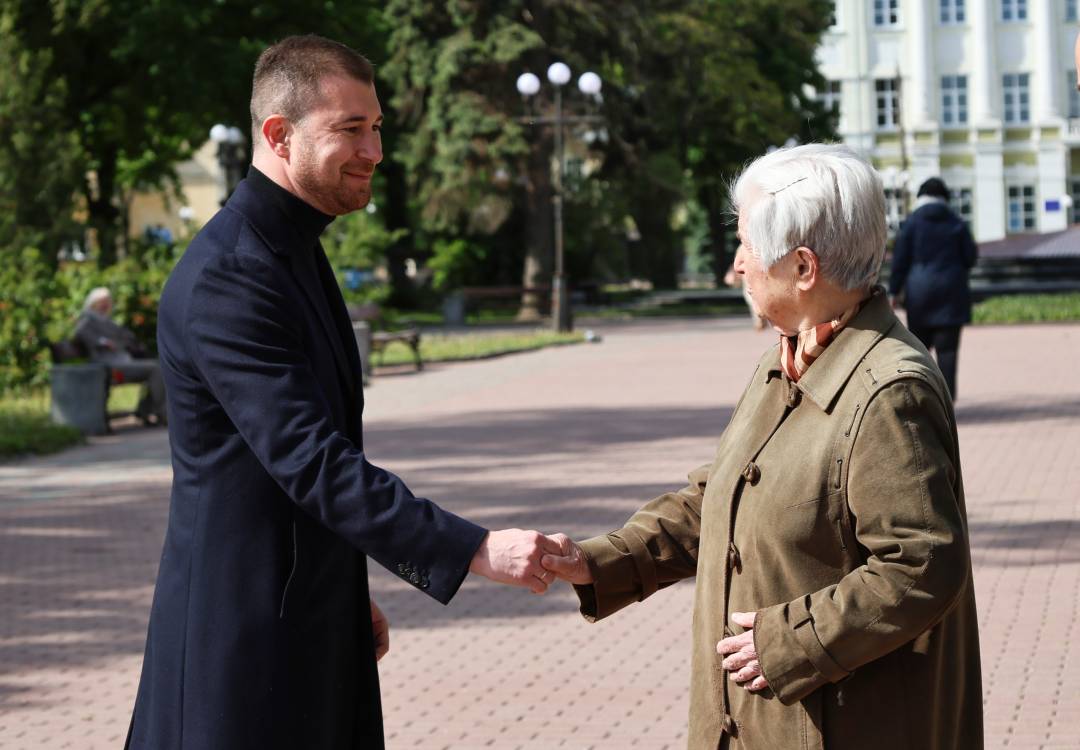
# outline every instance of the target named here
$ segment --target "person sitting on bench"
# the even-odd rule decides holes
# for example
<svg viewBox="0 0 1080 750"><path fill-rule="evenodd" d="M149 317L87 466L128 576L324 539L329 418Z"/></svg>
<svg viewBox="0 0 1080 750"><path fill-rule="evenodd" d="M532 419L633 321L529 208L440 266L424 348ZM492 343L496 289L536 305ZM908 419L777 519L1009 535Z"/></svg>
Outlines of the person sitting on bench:
<svg viewBox="0 0 1080 750"><path fill-rule="evenodd" d="M104 287L97 287L89 293L75 327L74 338L86 352L91 361L105 364L115 373L119 373L123 382L142 382L146 384L136 410L136 415L145 423L165 424L167 420L165 388L157 359L144 358L145 350L137 340L134 333L113 321L110 316L113 308L113 301L110 291Z"/></svg>

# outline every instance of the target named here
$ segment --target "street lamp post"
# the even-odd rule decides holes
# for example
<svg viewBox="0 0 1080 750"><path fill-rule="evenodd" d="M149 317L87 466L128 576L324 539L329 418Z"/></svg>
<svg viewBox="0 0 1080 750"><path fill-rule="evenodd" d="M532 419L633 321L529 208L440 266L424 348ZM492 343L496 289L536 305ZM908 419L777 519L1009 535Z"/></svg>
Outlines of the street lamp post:
<svg viewBox="0 0 1080 750"><path fill-rule="evenodd" d="M593 116L564 116L562 104L562 87L568 83L572 76L570 68L563 62L555 62L547 69L547 78L554 87L554 117L523 117L528 124L553 124L555 129L555 153L557 165L553 196L555 266L552 282L552 314L555 331L566 332L572 330L572 312L569 301L564 262L563 193L565 162L563 127L566 122L595 122L601 118ZM600 77L592 72L585 72L578 78L579 91L594 98L599 95L602 85ZM540 91L541 82L535 74L525 73L518 77L516 85L520 94L526 98L535 95Z"/></svg>
<svg viewBox="0 0 1080 750"><path fill-rule="evenodd" d="M218 145L217 158L223 174L223 196L219 202L223 206L243 176L243 169L247 160L244 135L239 128L218 123L213 126L210 131L210 139Z"/></svg>

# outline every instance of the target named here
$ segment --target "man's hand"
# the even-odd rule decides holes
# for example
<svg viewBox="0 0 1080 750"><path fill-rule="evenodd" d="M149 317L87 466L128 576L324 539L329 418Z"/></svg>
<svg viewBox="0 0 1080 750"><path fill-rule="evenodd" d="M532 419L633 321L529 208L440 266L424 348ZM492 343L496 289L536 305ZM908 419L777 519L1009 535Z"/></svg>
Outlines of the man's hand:
<svg viewBox="0 0 1080 750"><path fill-rule="evenodd" d="M749 613L733 612L730 619L737 625L746 629L744 633L726 638L717 643L717 652L722 655L729 655L722 662L723 668L730 673L729 677L746 689L755 692L768 687L768 683L762 674L753 639L753 628L757 613Z"/></svg>
<svg viewBox="0 0 1080 750"><path fill-rule="evenodd" d="M389 632L390 628L388 620L384 614L376 604L373 599L369 599L372 616L372 624L375 646L376 658L378 662L388 652L390 643L389 638Z"/></svg>
<svg viewBox="0 0 1080 750"><path fill-rule="evenodd" d="M559 545L538 532L514 529L489 532L477 550L470 565L469 571L498 582L530 588L534 593L543 594L555 578L555 574L545 569L539 561L545 553L560 553Z"/></svg>
<svg viewBox="0 0 1080 750"><path fill-rule="evenodd" d="M559 553L545 554L541 560L543 567L569 583L579 585L591 584L594 580L585 556L579 545L563 534L555 534L548 538L559 546Z"/></svg>

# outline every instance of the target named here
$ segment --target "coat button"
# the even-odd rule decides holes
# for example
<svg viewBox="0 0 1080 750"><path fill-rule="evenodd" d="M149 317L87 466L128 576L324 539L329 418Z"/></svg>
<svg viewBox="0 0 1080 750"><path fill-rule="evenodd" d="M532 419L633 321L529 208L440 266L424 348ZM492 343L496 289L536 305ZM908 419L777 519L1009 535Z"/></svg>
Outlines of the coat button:
<svg viewBox="0 0 1080 750"><path fill-rule="evenodd" d="M729 714L725 714L722 723L722 730L732 737L738 737L738 732L737 725L733 718Z"/></svg>
<svg viewBox="0 0 1080 750"><path fill-rule="evenodd" d="M740 552L734 542L729 542L729 546L727 556L728 571L735 570L741 573L742 565Z"/></svg>
<svg viewBox="0 0 1080 750"><path fill-rule="evenodd" d="M742 475L745 480L752 485L756 485L760 479L761 473L760 469L756 463L751 460L744 469Z"/></svg>
<svg viewBox="0 0 1080 750"><path fill-rule="evenodd" d="M419 585L420 581L420 576L416 571L412 571L409 577L409 581L414 585Z"/></svg>

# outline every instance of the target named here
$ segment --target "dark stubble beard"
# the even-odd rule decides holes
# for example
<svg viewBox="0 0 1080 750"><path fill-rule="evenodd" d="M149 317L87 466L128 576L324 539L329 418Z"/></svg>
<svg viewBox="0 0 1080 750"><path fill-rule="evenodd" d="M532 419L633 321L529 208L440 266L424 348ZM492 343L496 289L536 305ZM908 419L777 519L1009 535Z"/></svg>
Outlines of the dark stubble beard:
<svg viewBox="0 0 1080 750"><path fill-rule="evenodd" d="M296 171L294 179L297 186L316 203L315 207L328 215L339 216L347 214L367 206L371 198L370 180L364 187L357 189L350 189L342 179L342 175L338 173L336 182L329 182L333 177L324 178L319 172L316 159L309 149L305 147L296 155Z"/></svg>

